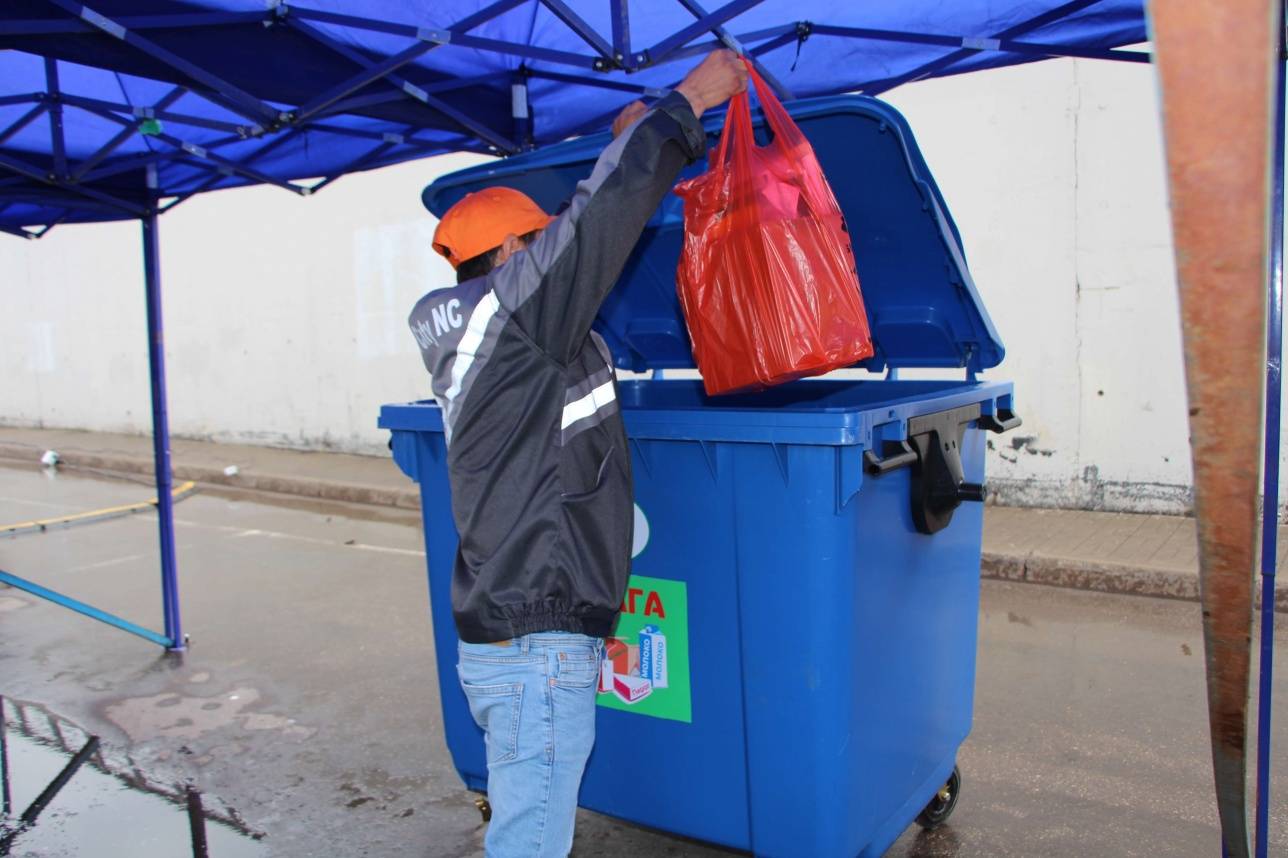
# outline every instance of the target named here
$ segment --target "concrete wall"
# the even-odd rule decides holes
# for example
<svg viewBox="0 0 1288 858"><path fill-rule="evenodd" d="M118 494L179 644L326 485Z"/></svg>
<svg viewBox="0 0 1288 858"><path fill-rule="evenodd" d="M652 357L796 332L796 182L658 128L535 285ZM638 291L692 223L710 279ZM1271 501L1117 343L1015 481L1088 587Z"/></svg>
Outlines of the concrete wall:
<svg viewBox="0 0 1288 858"><path fill-rule="evenodd" d="M1190 479L1182 366L1155 83L1148 66L1061 60L905 86L888 97L909 119L963 234L973 274L1009 350L1006 362L989 376L1014 379L1025 427L995 442L989 460L992 485L1005 503L1179 512L1188 507ZM403 318L426 288L451 281L451 271L429 248L434 222L420 207L418 192L434 175L478 161L473 156L448 156L346 178L311 200L263 187L210 194L184 204L161 221L173 432L222 440L383 453L385 439L373 424L381 402L425 397L429 386ZM61 227L37 243L0 238L0 273L5 311L0 317L0 423L143 432L149 427L147 366L137 224Z"/></svg>

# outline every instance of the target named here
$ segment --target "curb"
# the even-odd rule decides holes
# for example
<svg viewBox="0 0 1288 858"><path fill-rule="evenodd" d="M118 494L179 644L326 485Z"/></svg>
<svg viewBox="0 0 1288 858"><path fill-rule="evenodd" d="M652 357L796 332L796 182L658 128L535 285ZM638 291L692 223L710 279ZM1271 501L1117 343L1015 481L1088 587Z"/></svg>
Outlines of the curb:
<svg viewBox="0 0 1288 858"><path fill-rule="evenodd" d="M420 511L420 496L418 488L395 488L245 471L229 477L221 468L210 466L196 466L173 463L173 478L207 484L326 500L391 507ZM73 468L86 468L122 473L152 475L153 459L119 455L107 455L75 450L59 452L61 462ZM24 445L0 443L0 458L28 465L33 464L32 448Z"/></svg>
<svg viewBox="0 0 1288 858"><path fill-rule="evenodd" d="M985 551L981 558L981 577L1116 594L1148 596L1199 602L1199 579L1195 572L1168 568L1128 566L1041 555L1011 555ZM206 484L324 500L389 507L420 511L420 495L417 487L397 488L243 471L229 477L219 467L176 464L172 465L174 478ZM59 451L63 462L70 467L149 475L153 474L153 459L121 455L109 455L75 450ZM24 465L33 464L33 446L0 442L0 459ZM1288 612L1288 580L1275 589L1275 612ZM1256 604L1260 606L1260 582L1256 582Z"/></svg>
<svg viewBox="0 0 1288 858"><path fill-rule="evenodd" d="M985 551L981 559L981 577L1116 594L1149 596L1199 602L1199 578L1197 572L1157 567L1132 566L1041 555L1004 555ZM1288 583L1280 583L1275 590L1275 612L1288 612ZM1256 608L1261 606L1260 580L1256 580L1254 591Z"/></svg>

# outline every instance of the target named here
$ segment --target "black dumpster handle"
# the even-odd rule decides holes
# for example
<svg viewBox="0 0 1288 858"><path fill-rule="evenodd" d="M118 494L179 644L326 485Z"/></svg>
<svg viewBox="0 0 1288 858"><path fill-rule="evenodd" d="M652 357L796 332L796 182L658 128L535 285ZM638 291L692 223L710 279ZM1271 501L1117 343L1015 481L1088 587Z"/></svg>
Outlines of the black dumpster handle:
<svg viewBox="0 0 1288 858"><path fill-rule="evenodd" d="M918 459L918 454L906 440L897 442L887 442L885 446L887 454L883 459L870 450L865 451L864 456L865 470L872 475L881 475L905 466L913 465Z"/></svg>
<svg viewBox="0 0 1288 858"><path fill-rule="evenodd" d="M1017 415L1010 408L998 408L995 415L981 415L978 421L980 428L997 433L1002 433L1018 427L1023 424L1022 418Z"/></svg>

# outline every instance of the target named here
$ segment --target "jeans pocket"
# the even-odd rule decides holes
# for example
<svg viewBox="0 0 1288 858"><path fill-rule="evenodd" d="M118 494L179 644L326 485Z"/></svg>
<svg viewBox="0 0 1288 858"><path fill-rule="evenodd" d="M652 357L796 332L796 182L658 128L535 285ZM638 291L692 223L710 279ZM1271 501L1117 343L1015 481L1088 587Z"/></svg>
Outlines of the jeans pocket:
<svg viewBox="0 0 1288 858"><path fill-rule="evenodd" d="M514 759L518 753L519 729L523 695L523 683L510 683L490 685L473 684L463 679L460 683L466 695L471 713L475 721L485 732L488 765Z"/></svg>
<svg viewBox="0 0 1288 858"><path fill-rule="evenodd" d="M567 688L584 688L597 684L600 675L601 663L600 646L597 644L560 651L556 663L556 670L553 679L555 685Z"/></svg>

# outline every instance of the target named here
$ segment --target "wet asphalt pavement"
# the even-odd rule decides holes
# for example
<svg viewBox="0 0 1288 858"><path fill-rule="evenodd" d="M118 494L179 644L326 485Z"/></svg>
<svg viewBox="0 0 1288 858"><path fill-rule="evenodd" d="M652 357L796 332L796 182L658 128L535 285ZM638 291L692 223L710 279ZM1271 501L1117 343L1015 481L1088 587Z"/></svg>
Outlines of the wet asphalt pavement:
<svg viewBox="0 0 1288 858"><path fill-rule="evenodd" d="M176 514L185 628L193 638L189 653L168 657L152 645L9 588L0 587L0 693L29 715L25 730L40 739L42 712L102 736L105 769L159 789L190 781L207 794L207 806L262 837L255 852L274 856L462 856L479 854L483 828L471 795L462 790L443 743L418 514L396 510L206 492L178 503ZM935 833L907 832L889 854L896 856L1211 856L1219 854L1208 762L1199 609L1196 604L986 581L983 586L975 727L959 758L965 784L952 821ZM156 629L161 618L155 517L147 514L0 541L0 567ZM140 483L0 468L0 524L143 500L152 492ZM582 812L574 856L716 856L730 853ZM1288 849L1288 634L1277 634L1276 770L1271 855ZM83 855L139 854L105 841L122 835L105 832ZM54 855L33 835L13 855ZM61 824L52 804L46 830Z"/></svg>

